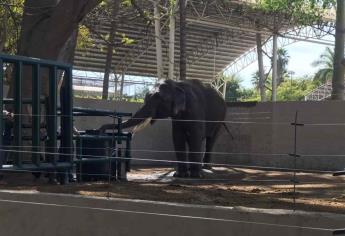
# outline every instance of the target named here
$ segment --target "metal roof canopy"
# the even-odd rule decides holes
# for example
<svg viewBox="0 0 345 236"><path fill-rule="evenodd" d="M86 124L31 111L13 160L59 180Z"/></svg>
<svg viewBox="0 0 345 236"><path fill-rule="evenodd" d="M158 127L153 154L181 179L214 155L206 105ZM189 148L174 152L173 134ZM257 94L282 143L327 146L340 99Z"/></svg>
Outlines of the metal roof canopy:
<svg viewBox="0 0 345 236"><path fill-rule="evenodd" d="M264 40L269 38L274 32L282 35L296 26L294 22L282 15L269 15L254 9L246 4L249 0L232 0L225 4L220 0L205 1L197 0L189 0L187 7L187 78L203 80L205 82L210 82L231 63L248 51L256 46L256 33L260 32ZM154 25L148 27L142 18L138 18L135 9L121 11L117 18L118 22L117 34L124 34L128 37L135 40L135 44L129 45L121 44L119 36L116 40L116 45L112 63L112 73L119 74L145 76L156 77L156 59ZM99 13L95 16L89 16L84 23L93 29L92 37L96 45L92 48L80 49L76 51L74 63L75 69L88 71L105 72L107 42L98 35L108 35L110 30L110 17ZM168 75L168 18L161 18L162 26L162 35L164 75ZM179 27L178 19L176 23L175 56L175 78L179 77ZM149 1L138 0L140 7L147 11L153 11L153 5ZM326 34L323 28L319 37Z"/></svg>

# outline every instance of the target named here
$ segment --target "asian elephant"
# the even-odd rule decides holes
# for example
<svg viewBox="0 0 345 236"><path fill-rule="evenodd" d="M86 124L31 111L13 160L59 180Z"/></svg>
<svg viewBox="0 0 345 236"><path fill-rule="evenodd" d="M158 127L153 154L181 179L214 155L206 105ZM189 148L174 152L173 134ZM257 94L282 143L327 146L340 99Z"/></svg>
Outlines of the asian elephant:
<svg viewBox="0 0 345 236"><path fill-rule="evenodd" d="M211 86L202 84L199 80L187 80L178 82L171 80L161 80L155 86L152 91L146 94L143 106L136 112L132 118L124 122L122 127L125 128L151 123L152 124L158 119L172 118L172 130L173 142L178 163L174 177L186 177L197 178L202 177L201 170L201 162L210 163L211 153L217 137L218 132L224 123L226 112L226 104L222 97ZM102 131L114 128L114 124L106 124L99 129ZM205 155L203 160L202 143L206 138L206 144ZM182 162L194 162L189 165Z"/></svg>

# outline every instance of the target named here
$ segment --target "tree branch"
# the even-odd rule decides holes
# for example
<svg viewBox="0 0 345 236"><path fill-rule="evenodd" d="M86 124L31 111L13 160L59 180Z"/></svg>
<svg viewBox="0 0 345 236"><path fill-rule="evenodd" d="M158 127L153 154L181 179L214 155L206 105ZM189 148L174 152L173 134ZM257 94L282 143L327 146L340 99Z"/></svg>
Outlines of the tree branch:
<svg viewBox="0 0 345 236"><path fill-rule="evenodd" d="M137 3L136 0L131 0L131 3L136 10L137 12L138 10L139 15L147 21L147 25L151 25L153 21L152 19L146 16L144 12L141 8Z"/></svg>

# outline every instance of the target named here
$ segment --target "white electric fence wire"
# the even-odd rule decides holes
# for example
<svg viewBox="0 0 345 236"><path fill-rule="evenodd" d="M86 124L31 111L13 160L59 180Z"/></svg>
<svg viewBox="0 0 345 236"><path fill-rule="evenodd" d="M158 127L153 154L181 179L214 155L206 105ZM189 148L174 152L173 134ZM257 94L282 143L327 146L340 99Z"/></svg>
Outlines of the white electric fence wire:
<svg viewBox="0 0 345 236"><path fill-rule="evenodd" d="M96 156L98 155L82 155L82 157L99 158L107 158L117 160L131 160L147 162L173 163L175 164L179 163L200 165L207 164L211 166L231 167L234 168L238 167L239 168L248 168L268 170L294 171L305 172L330 173L334 173L330 171L325 171L306 169L293 169L285 168L267 167L263 166L243 165L239 165L223 163L210 163L196 162L186 161L164 160L160 159L144 158L122 157ZM70 156L74 157L76 155L74 154L49 152L47 152L42 151L42 152L37 151L37 152L22 150L16 150L0 149L0 151L3 151L15 153L34 153L38 154L59 155Z"/></svg>
<svg viewBox="0 0 345 236"><path fill-rule="evenodd" d="M240 124L248 124L269 125L287 125L291 126L293 124L290 122L265 122L247 121L225 120L224 121L220 120L216 120L212 121L208 120L200 120L196 119L192 120L180 119L169 119L171 118L156 119L152 118L152 120L157 121L166 121L187 122L202 122L209 123ZM13 114L13 116L19 116L34 117L32 116L49 117L55 116L60 117L71 117L75 118L86 117L88 116L81 116L75 115L71 116L67 115L48 115L22 114ZM345 123L339 122L341 123L301 123L305 126L345 126ZM105 116L103 115L92 115L92 117L109 117L113 115L110 115ZM257 119L272 119L269 117L259 117L257 118L250 118L254 120ZM128 116L128 119L137 120L143 120L146 118L129 118ZM122 117L127 118L127 115ZM256 114L254 113L247 113L250 114ZM118 116L115 114L114 112L114 116ZM246 114L244 113L238 113L241 114ZM248 118L243 118L246 119Z"/></svg>
<svg viewBox="0 0 345 236"><path fill-rule="evenodd" d="M252 155L259 156L288 156L288 154L284 153L245 153L225 152L198 152L188 151L188 153L197 154L204 154L204 153L216 155L233 155L248 156ZM135 152L158 153L186 153L187 151L164 150L143 149L131 149L128 151ZM5 150L11 150L11 148L38 148L43 146L38 146L24 145L20 146L14 145L4 145L1 147L5 148L9 148ZM110 148L103 148L83 147L83 150L107 150ZM75 147L62 147L65 149L75 149ZM117 147L117 149L124 151L127 149L125 148Z"/></svg>
<svg viewBox="0 0 345 236"><path fill-rule="evenodd" d="M332 229L313 227L307 227L290 225L269 223L252 221L239 220L218 218L206 217L195 216L163 213L149 212L143 211L127 210L111 208L89 207L84 206L80 206L65 204L50 203L29 201L12 200L4 199L0 199L0 202L17 204L26 205L45 206L50 207L57 207L64 208L79 209L96 211L111 212L131 214L142 215L163 217L178 218L199 220L206 221L224 222L231 223L245 224L265 226L281 228L288 228L302 230L306 230L323 231L332 232L336 229Z"/></svg>
<svg viewBox="0 0 345 236"><path fill-rule="evenodd" d="M269 157L274 156L279 156L281 157L290 156L289 154L285 153L260 153L252 152L248 153L244 152L243 153L239 152L199 152L185 151L165 150L143 149L131 149L128 151L132 152L155 153L181 153L204 154L213 154L212 158L218 158L217 155L222 155L223 157L226 155L230 156L229 159L233 156L265 156ZM331 157L345 157L345 154L332 154L327 153L323 154L299 154L300 158L307 157L322 157L326 158ZM12 148L45 148L46 146L19 145L2 145L3 149L0 149L0 151L11 151L11 147ZM86 147L83 147L83 150L109 150L109 148ZM119 149L126 152L126 148L118 147L115 149ZM75 149L75 147L62 147L66 150L67 149ZM49 154L51 154L48 152L43 152ZM62 153L57 153L60 154ZM100 156L95 156L98 157Z"/></svg>
<svg viewBox="0 0 345 236"><path fill-rule="evenodd" d="M233 116L234 115L240 116L241 115L263 115L272 114L272 112L229 112L229 115ZM63 114L53 115L47 114L39 115L24 113L12 113L13 115L22 116L56 116L69 117L72 115L61 115ZM106 115L96 115L94 116L99 116L104 117L109 116L108 114ZM78 112L83 113L87 113L87 111L75 111ZM111 111L111 112L115 113L110 115L115 115L118 113L115 111ZM121 113L121 111L118 116L122 116ZM79 115L74 115L72 116L76 117ZM131 113L132 112L128 112L126 113ZM129 117L127 116L123 116L124 117ZM127 112L123 112L125 113ZM92 109L91 110L92 112Z"/></svg>

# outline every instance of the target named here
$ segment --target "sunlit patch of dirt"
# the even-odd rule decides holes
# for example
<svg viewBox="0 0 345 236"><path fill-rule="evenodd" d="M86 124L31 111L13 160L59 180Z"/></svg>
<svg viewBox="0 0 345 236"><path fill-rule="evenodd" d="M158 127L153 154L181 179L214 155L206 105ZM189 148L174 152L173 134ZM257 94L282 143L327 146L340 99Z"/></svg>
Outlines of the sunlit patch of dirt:
<svg viewBox="0 0 345 236"><path fill-rule="evenodd" d="M87 196L108 197L186 203L228 206L242 206L262 208L296 209L301 210L345 213L345 178L325 174L297 173L298 182L295 193L291 181L292 173L285 172L254 170L239 168L216 168L209 172L205 172L205 179L176 179L172 177L173 170L169 168L141 168L132 170L128 175L129 182L101 182L71 183L67 185L56 185L48 184L46 179L42 178L34 181L33 176L29 173L24 174L14 173L6 173L0 184L0 189L5 189L59 193L77 194Z"/></svg>

